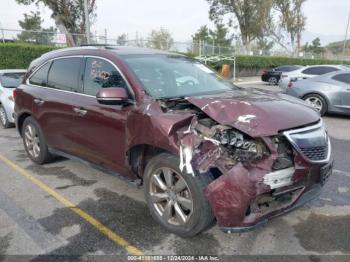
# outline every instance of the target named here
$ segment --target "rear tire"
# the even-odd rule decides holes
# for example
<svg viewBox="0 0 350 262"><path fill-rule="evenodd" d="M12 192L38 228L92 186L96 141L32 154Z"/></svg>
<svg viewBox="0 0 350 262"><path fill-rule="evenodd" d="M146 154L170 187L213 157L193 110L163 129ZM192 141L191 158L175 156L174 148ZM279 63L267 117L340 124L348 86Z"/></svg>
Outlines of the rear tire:
<svg viewBox="0 0 350 262"><path fill-rule="evenodd" d="M44 137L40 127L34 118L28 116L24 121L21 132L23 139L24 146L28 156L35 163L41 165L49 162L53 160L53 155L49 151Z"/></svg>
<svg viewBox="0 0 350 262"><path fill-rule="evenodd" d="M315 108L320 114L322 116L324 116L328 110L328 106L326 100L321 95L315 94L308 94L310 95L306 95L303 99L304 100L309 104Z"/></svg>
<svg viewBox="0 0 350 262"><path fill-rule="evenodd" d="M9 122L7 115L7 114L4 107L1 104L0 109L0 119L1 125L4 129L9 128L13 126L13 124Z"/></svg>
<svg viewBox="0 0 350 262"><path fill-rule="evenodd" d="M268 81L270 85L274 85L274 86L278 84L278 79L275 77L270 77L268 80Z"/></svg>
<svg viewBox="0 0 350 262"><path fill-rule="evenodd" d="M146 201L152 216L159 224L169 231L183 237L190 237L196 235L210 226L215 219L208 201L202 190L213 180L208 174L198 175L187 174L179 169L179 157L167 153L163 153L150 160L146 167L144 175L144 192Z"/></svg>

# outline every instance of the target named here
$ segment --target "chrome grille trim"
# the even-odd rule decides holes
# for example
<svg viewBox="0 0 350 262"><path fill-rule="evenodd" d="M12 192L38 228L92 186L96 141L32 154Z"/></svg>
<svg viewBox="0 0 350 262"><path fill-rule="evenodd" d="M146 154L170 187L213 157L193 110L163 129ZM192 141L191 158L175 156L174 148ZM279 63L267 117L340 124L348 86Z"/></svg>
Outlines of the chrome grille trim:
<svg viewBox="0 0 350 262"><path fill-rule="evenodd" d="M302 128L285 131L284 130L283 134L288 140L296 151L306 160L309 162L316 163L322 163L329 162L329 161L331 157L331 146L330 139L328 135L327 131L323 124L323 120L320 120L317 124L310 126L309 126ZM324 129L325 135L326 144L325 146L327 151L326 156L324 159L316 160L310 159L307 155L306 148L301 149L297 143L293 140L292 135L303 133L306 133L318 130L319 129ZM315 148L317 147L314 147L314 148L310 148L311 150Z"/></svg>

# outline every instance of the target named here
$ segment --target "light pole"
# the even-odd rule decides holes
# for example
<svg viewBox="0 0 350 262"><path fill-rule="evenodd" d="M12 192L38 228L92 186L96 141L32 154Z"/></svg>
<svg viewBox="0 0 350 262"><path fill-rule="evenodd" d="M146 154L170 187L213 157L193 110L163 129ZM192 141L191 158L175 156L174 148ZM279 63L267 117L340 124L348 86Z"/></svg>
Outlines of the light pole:
<svg viewBox="0 0 350 262"><path fill-rule="evenodd" d="M347 24L345 36L343 48L343 59L345 56L345 52L347 40L348 31L350 22L350 11L349 14Z"/></svg>
<svg viewBox="0 0 350 262"><path fill-rule="evenodd" d="M88 7L88 0L84 0L84 8L85 24L85 31L87 42L87 44L90 44L91 43L90 28L89 14Z"/></svg>

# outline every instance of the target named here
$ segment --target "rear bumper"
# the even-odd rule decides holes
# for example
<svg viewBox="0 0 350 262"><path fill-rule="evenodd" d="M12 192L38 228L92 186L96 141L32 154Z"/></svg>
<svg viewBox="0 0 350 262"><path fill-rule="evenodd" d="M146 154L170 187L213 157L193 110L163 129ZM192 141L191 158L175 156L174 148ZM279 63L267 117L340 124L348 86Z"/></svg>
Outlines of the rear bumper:
<svg viewBox="0 0 350 262"><path fill-rule="evenodd" d="M269 76L267 75L263 75L262 74L261 79L263 82L268 82Z"/></svg>

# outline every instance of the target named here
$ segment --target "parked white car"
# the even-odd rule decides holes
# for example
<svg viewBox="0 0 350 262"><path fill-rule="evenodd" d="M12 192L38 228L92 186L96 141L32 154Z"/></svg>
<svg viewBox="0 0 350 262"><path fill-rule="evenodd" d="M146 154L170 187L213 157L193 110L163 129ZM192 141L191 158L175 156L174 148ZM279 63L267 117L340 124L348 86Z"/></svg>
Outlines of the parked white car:
<svg viewBox="0 0 350 262"><path fill-rule="evenodd" d="M0 122L3 128L8 128L14 125L14 117L13 119L14 105L13 90L21 84L24 75L27 70L21 69L10 69L6 70L0 70Z"/></svg>
<svg viewBox="0 0 350 262"><path fill-rule="evenodd" d="M279 82L279 87L284 91L286 91L291 80L300 80L309 78L314 77L328 73L341 70L350 70L350 68L346 66L342 65L314 65L312 66L308 66L291 72L287 72L282 74Z"/></svg>

